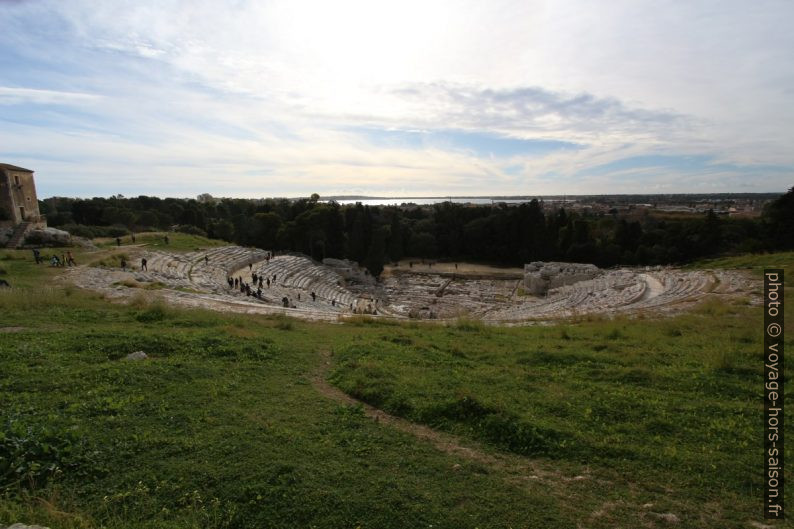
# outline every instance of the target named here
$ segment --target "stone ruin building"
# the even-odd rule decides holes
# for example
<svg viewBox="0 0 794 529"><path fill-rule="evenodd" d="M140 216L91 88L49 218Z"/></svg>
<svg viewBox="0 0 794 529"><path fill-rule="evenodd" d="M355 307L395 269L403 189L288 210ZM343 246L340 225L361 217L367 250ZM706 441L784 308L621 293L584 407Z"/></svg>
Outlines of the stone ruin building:
<svg viewBox="0 0 794 529"><path fill-rule="evenodd" d="M33 174L31 170L0 162L0 244L12 248L18 247L23 241L30 230L46 228L46 221L39 211L38 203Z"/></svg>
<svg viewBox="0 0 794 529"><path fill-rule="evenodd" d="M595 278L603 272L593 264L554 262L533 262L524 265L524 287L527 293L534 295L545 295L549 290L587 280Z"/></svg>

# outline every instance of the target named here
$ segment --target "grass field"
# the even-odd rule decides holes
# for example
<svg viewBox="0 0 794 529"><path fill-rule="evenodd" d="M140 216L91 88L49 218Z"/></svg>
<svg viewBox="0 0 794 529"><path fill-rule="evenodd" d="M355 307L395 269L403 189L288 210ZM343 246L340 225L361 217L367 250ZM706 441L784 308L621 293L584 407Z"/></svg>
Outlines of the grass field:
<svg viewBox="0 0 794 529"><path fill-rule="evenodd" d="M0 292L0 525L20 522L67 528L286 527L371 528L670 527L743 528L762 521L761 374L761 309L750 305L707 302L689 314L658 320L593 320L545 327L497 329L466 320L451 326L385 323L361 317L340 325L176 309L140 299L129 305L110 304L98 296L51 281L62 270L33 265L28 252L0 251L0 275L17 288ZM315 380L324 375L322 352L331 357L328 380L346 393L395 415L454 436L468 450L444 450L405 431L368 419L362 407L339 402L318 391ZM790 253L746 259L749 267L778 260L792 273ZM124 356L141 349L150 359L130 362ZM78 263L106 255L77 253Z"/></svg>
<svg viewBox="0 0 794 529"><path fill-rule="evenodd" d="M230 245L227 242L215 239L211 239L197 235L168 232L145 232L135 234L135 242L133 242L130 236L124 236L120 238L122 247L130 245L144 245L149 249L153 249L174 252L184 252L193 251L202 248L209 248ZM117 243L115 238L107 237L109 238L98 238L93 241L99 248L110 248L117 247ZM166 245L165 236L168 236L169 240Z"/></svg>

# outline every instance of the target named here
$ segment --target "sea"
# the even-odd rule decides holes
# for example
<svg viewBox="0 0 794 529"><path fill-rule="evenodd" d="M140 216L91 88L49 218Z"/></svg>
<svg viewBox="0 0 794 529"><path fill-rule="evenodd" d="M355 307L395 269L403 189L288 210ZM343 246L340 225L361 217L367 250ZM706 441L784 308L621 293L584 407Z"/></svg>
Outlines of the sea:
<svg viewBox="0 0 794 529"><path fill-rule="evenodd" d="M450 202L462 204L487 205L494 203L520 204L521 203L530 202L533 198L501 198L479 197L439 197L421 198L403 197L401 198L373 198L351 199L340 199L335 201L341 205L349 205L359 203L370 206L397 206L405 204L429 205L446 202Z"/></svg>

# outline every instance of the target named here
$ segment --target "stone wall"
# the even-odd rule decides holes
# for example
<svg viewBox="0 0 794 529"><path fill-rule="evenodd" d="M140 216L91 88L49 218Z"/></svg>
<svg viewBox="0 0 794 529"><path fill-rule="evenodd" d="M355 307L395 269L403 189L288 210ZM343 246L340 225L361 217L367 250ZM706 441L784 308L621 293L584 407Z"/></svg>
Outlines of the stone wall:
<svg viewBox="0 0 794 529"><path fill-rule="evenodd" d="M15 170L0 166L0 207L9 218L3 223L15 225L26 220L38 224L42 222L38 206L38 201L32 172Z"/></svg>
<svg viewBox="0 0 794 529"><path fill-rule="evenodd" d="M596 265L580 263L550 262L535 262L524 265L524 287L529 294L538 295L543 295L552 289L597 277L602 271Z"/></svg>

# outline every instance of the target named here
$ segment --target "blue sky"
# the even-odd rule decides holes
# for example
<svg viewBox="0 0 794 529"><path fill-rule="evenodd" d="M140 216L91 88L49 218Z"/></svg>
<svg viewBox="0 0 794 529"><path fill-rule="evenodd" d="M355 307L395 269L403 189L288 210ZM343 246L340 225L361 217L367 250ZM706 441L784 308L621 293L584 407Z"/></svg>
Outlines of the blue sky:
<svg viewBox="0 0 794 529"><path fill-rule="evenodd" d="M271 1L235 0L88 1L20 0L0 2L0 161L35 169L40 197L123 195L195 196L200 193L242 197L360 194L385 196L428 195L728 192L784 191L794 184L794 62L790 58L794 36L787 26L794 14L791 2L651 2L620 0L602 3L569 0L545 1Z"/></svg>

